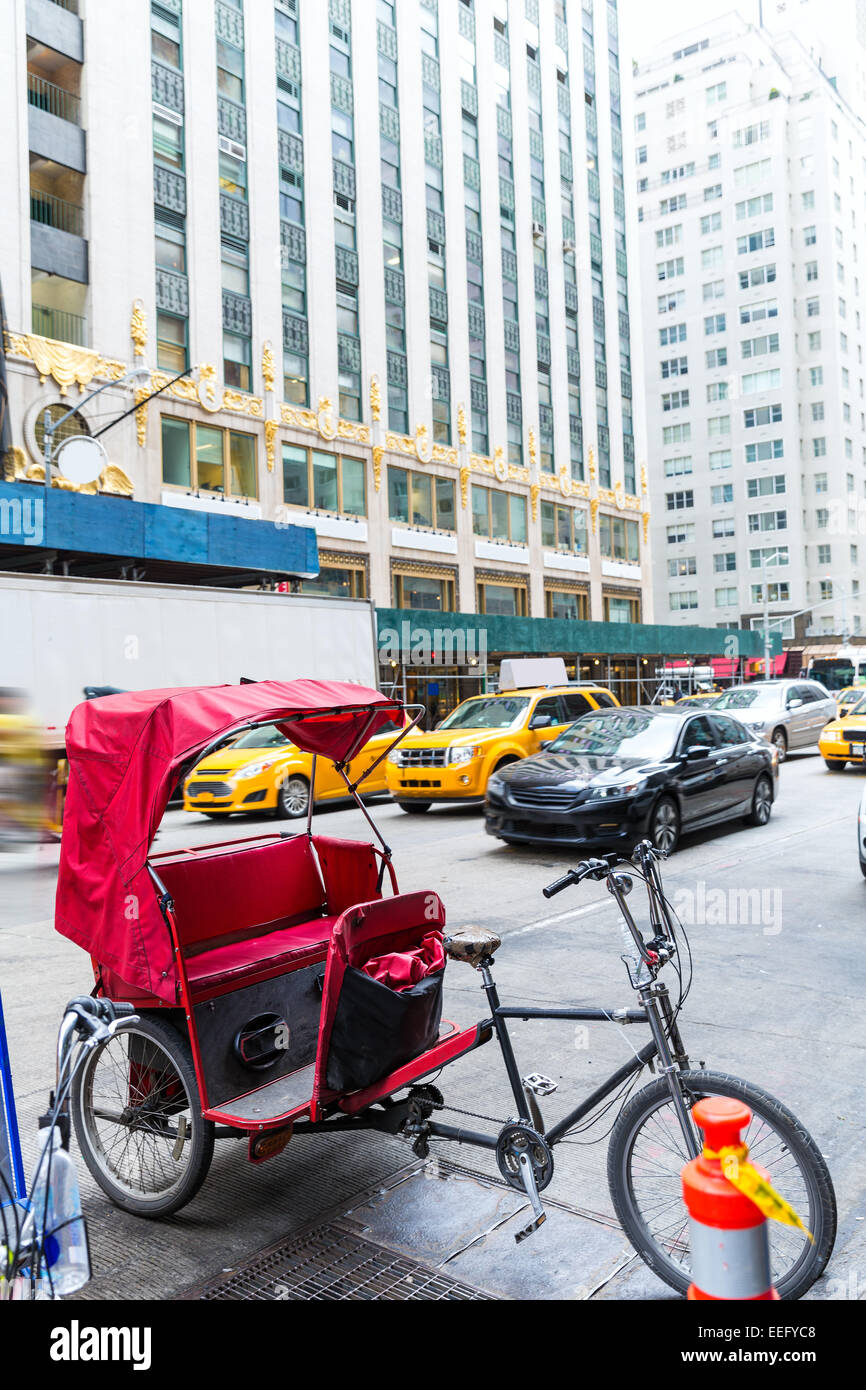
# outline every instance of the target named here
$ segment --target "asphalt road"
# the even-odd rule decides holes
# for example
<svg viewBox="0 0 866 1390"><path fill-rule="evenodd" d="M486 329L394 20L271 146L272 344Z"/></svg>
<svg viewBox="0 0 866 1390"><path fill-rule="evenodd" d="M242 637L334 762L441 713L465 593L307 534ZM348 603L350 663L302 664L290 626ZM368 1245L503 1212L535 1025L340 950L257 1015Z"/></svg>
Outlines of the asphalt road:
<svg viewBox="0 0 866 1390"><path fill-rule="evenodd" d="M833 1173L841 1215L835 1256L815 1297L866 1297L866 1182L861 1154L864 1112L866 958L860 948L866 889L857 861L854 827L863 774L830 775L817 755L798 755L782 766L778 798L769 826L754 830L739 823L686 838L664 869L665 885L687 927L694 958L694 983L681 1023L691 1057L756 1082L786 1101L814 1135ZM603 885L587 884L547 904L540 889L574 861L551 850L506 848L486 835L478 808L444 808L413 818L383 800L373 812L392 848L402 890L436 888L445 902L451 926L481 923L504 937L495 972L504 1001L592 1003L615 1007L630 1003L615 916ZM120 1213L82 1176L96 1275L87 1297L168 1297L276 1239L399 1168L410 1155L400 1141L369 1135L295 1140L278 1159L251 1169L237 1145L221 1144L206 1186L189 1207L166 1222L148 1224ZM35 1121L51 1084L55 1031L66 999L91 987L89 961L78 948L53 933L52 916L58 849L49 845L29 854L0 854L0 979L26 1156L34 1151ZM558 1081L560 1090L545 1107L545 1119L556 1119L645 1039L610 1025L517 1024L516 1041L521 1072L540 1071ZM582 1143L563 1146L551 1192L580 1208L610 1219L603 1175L606 1121ZM440 1081L450 1105L501 1119L512 1113L493 1045L455 1063ZM462 1025L485 1013L479 978L467 968L451 964L444 1013ZM226 826L176 811L168 813L158 836L158 849L226 839ZM356 808L336 808L316 818L322 833L362 837L365 823ZM448 1157L483 1171L487 1155L448 1145ZM612 1286L605 1297L652 1297L653 1284L639 1281L631 1288ZM231 836L257 833L263 822L233 820Z"/></svg>

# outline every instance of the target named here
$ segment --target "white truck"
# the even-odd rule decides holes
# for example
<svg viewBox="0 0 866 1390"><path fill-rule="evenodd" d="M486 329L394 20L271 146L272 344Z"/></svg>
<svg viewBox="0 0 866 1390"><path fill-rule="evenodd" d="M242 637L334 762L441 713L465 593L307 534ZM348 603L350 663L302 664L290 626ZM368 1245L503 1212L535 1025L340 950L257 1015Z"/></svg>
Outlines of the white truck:
<svg viewBox="0 0 866 1390"><path fill-rule="evenodd" d="M64 728L72 708L84 699L84 687L107 686L125 690L237 682L242 678L288 680L300 677L347 680L375 688L378 680L375 614L370 602L274 592L0 573L0 686L25 691L33 714L46 731L48 745L62 757Z"/></svg>

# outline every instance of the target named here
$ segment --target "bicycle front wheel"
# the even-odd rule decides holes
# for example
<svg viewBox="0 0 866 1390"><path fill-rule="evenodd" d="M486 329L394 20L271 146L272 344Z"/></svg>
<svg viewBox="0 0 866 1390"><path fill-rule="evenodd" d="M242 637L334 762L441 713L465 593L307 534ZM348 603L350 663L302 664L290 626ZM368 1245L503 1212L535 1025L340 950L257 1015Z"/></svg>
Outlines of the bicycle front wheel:
<svg viewBox="0 0 866 1390"><path fill-rule="evenodd" d="M836 1202L830 1173L813 1139L787 1107L760 1088L738 1078L709 1071L680 1072L679 1079L689 1111L699 1099L710 1096L734 1098L749 1106L753 1117L743 1136L753 1161L767 1170L775 1187L789 1201L815 1239L812 1244L801 1230L772 1221L768 1223L773 1284L783 1300L798 1300L821 1275L832 1252L836 1230ZM660 1078L641 1090L624 1107L612 1132L608 1155L608 1180L615 1211L634 1249L661 1279L683 1294L691 1282L688 1217L682 1198L680 1172L690 1156L666 1081ZM700 1133L695 1125L695 1141L700 1144Z"/></svg>

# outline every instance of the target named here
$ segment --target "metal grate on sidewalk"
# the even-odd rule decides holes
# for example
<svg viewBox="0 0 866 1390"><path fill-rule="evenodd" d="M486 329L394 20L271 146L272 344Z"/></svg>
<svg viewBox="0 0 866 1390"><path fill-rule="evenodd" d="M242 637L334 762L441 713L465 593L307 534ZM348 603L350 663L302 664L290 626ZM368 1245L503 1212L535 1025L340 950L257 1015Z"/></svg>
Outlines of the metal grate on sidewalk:
<svg viewBox="0 0 866 1390"><path fill-rule="evenodd" d="M186 1295L187 1300L295 1301L388 1300L397 1301L495 1301L495 1297L355 1235L337 1220L290 1237Z"/></svg>

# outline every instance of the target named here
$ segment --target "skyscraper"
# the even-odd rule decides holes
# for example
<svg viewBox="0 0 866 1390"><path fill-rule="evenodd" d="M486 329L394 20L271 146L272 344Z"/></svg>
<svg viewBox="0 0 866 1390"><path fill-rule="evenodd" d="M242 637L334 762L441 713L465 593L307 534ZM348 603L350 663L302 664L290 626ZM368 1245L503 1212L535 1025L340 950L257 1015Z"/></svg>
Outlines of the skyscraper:
<svg viewBox="0 0 866 1390"><path fill-rule="evenodd" d="M762 626L766 583L770 614L787 638L795 635L794 615L808 609L812 632L862 631L864 604L860 586L866 536L866 409L861 279L866 241L866 126L828 70L795 34L757 29L734 14L665 42L635 73L636 180L643 284L648 440L652 486L656 609L662 621Z"/></svg>

